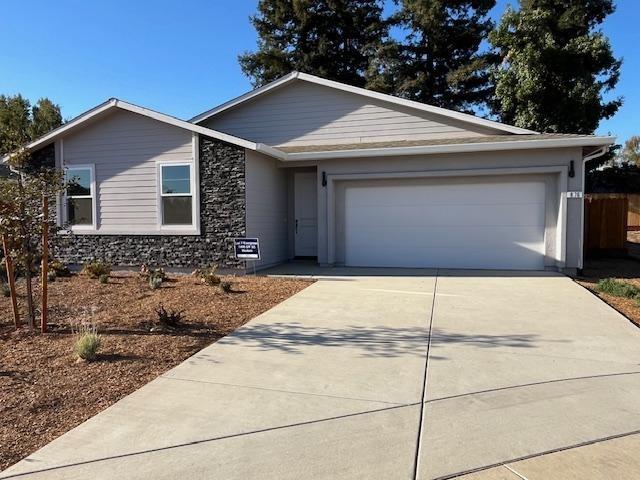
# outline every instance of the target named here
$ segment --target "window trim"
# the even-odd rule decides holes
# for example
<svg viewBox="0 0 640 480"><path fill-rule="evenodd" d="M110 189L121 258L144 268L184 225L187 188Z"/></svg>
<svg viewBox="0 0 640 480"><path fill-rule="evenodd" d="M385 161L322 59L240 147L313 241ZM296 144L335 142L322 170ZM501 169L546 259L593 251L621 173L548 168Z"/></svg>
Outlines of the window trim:
<svg viewBox="0 0 640 480"><path fill-rule="evenodd" d="M90 170L90 186L91 194L87 196L85 195L79 196L77 195L69 196L65 190L64 195L64 208L63 212L64 218L64 223L68 224L68 228L73 231L87 231L97 230L97 200L96 189L95 168L95 164L73 164L64 166L65 176L65 181L73 177L69 175L69 171L76 170ZM74 198L90 198L92 201L92 224L73 225L69 224L68 200Z"/></svg>
<svg viewBox="0 0 640 480"><path fill-rule="evenodd" d="M187 232L199 234L199 194L198 183L196 179L197 162L189 161L181 161L161 160L156 162L157 190L157 223L158 229L162 232L172 231ZM191 197L192 205L191 211L192 215L190 224L178 224L163 225L163 197ZM189 166L190 194L164 194L162 191L162 174L163 168L169 166Z"/></svg>

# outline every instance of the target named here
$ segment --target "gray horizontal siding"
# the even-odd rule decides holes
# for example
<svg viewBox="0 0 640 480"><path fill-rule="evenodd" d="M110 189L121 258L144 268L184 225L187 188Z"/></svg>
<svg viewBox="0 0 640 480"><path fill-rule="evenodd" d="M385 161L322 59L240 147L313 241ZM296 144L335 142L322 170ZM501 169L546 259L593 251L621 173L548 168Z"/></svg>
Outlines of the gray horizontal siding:
<svg viewBox="0 0 640 480"><path fill-rule="evenodd" d="M277 161L269 157L250 151L246 151L246 219L247 237L259 237L262 260L255 264L260 267L276 264L287 260L288 252L287 223L287 183L286 170L277 167Z"/></svg>
<svg viewBox="0 0 640 480"><path fill-rule="evenodd" d="M97 191L98 231L111 232L156 231L157 227L158 210L157 201L157 161L184 161L193 162L192 133L131 112L119 111L64 139L63 153L65 165L95 164Z"/></svg>
<svg viewBox="0 0 640 480"><path fill-rule="evenodd" d="M437 115L310 83L300 81L277 90L206 120L203 125L253 141L274 145L289 145L365 143L375 141L427 139L474 136L496 134L496 130L472 125Z"/></svg>

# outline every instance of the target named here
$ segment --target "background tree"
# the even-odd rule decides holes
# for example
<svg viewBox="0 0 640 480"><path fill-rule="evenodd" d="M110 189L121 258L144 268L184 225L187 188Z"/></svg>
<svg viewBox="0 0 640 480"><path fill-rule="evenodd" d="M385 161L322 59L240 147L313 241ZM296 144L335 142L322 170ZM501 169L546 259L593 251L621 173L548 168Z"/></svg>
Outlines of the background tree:
<svg viewBox="0 0 640 480"><path fill-rule="evenodd" d="M62 125L62 118L59 106L55 104L50 100L46 98L40 98L36 105L32 107L32 113L29 133L32 140L37 138Z"/></svg>
<svg viewBox="0 0 640 480"><path fill-rule="evenodd" d="M45 134L63 123L59 106L46 98L42 98L32 107L28 100L18 94L14 96L0 95L0 156L15 150L17 145L23 145Z"/></svg>
<svg viewBox="0 0 640 480"><path fill-rule="evenodd" d="M618 80L621 61L615 58L607 37L596 29L614 9L612 0L521 0L520 10L507 9L498 26L490 35L490 40L502 59L502 64L493 72L496 88L493 110L504 122L537 131L593 134L601 119L611 117L623 102L619 97L609 101L603 100L603 93L613 89Z"/></svg>
<svg viewBox="0 0 640 480"><path fill-rule="evenodd" d="M10 96L0 95L0 156L13 151L16 145L22 145L28 142L30 138L29 131L31 124L30 111L31 107L29 101L20 95Z"/></svg>
<svg viewBox="0 0 640 480"><path fill-rule="evenodd" d="M620 152L618 158L620 163L640 167L640 136L632 136L626 141L624 146ZM639 187L640 190L640 184Z"/></svg>
<svg viewBox="0 0 640 480"><path fill-rule="evenodd" d="M494 26L487 13L495 6L495 0L399 0L400 9L391 16L390 21L395 28L400 28L404 35L400 40L391 39L379 50L379 55L370 67L367 86L373 89L449 109L468 111L487 103L492 93L489 67L496 56L480 52L481 44Z"/></svg>
<svg viewBox="0 0 640 480"><path fill-rule="evenodd" d="M382 18L382 2L378 0L259 0L258 13L250 18L259 36L257 50L239 55L239 61L243 72L251 79L254 86L261 86L295 70L317 75L356 86L365 86L365 73L371 59L387 34L387 27Z"/></svg>

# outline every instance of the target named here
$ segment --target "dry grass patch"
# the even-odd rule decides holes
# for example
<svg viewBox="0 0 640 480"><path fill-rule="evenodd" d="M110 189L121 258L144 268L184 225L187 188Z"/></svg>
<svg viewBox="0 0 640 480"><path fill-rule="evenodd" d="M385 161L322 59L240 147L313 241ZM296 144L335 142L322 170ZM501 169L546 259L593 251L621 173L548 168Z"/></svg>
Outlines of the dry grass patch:
<svg viewBox="0 0 640 480"><path fill-rule="evenodd" d="M12 318L9 298L0 296L0 438L0 470L9 466L135 390L204 347L236 329L251 319L308 286L310 281L254 277L221 277L233 285L229 294L189 276L174 276L155 289L149 288L148 281L136 274L113 273L106 285L82 275L59 279L50 285L50 313L51 333L41 335L12 330ZM77 337L69 326L85 321L97 325L101 345L93 362L76 362L74 347ZM183 312L180 328L150 332L157 323L156 310L160 303L168 309Z"/></svg>

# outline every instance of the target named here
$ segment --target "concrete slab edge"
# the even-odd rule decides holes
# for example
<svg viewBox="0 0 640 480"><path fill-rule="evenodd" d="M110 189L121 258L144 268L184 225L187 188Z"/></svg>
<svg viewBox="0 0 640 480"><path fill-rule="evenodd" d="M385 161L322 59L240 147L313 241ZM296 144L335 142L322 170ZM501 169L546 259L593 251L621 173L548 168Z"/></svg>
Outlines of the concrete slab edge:
<svg viewBox="0 0 640 480"><path fill-rule="evenodd" d="M438 477L433 480L448 480L457 478L466 475L479 472L498 467L506 467L510 464L555 453L604 442L611 440L640 434L640 429L628 432L622 433L583 442L541 452L524 456L514 458L472 469L462 471Z"/></svg>

